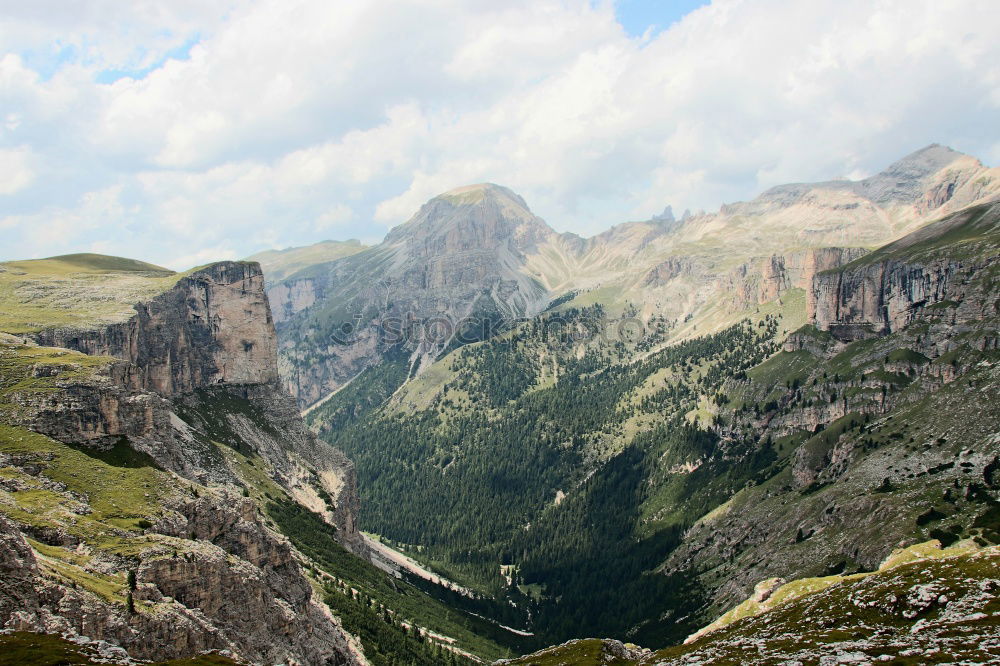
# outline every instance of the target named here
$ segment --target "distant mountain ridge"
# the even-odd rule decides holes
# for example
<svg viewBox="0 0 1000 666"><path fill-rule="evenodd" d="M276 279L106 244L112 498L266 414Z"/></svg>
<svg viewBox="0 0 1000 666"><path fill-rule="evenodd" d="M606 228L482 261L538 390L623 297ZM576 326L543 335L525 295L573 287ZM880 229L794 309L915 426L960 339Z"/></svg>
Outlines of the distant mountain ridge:
<svg viewBox="0 0 1000 666"><path fill-rule="evenodd" d="M265 282L268 287L289 277L303 268L327 262L362 251L367 247L355 239L344 241L323 241L307 246L263 251L247 257L246 261L256 261L260 263L265 277Z"/></svg>
<svg viewBox="0 0 1000 666"><path fill-rule="evenodd" d="M690 323L677 329L677 337L730 324L739 313L806 285L817 266L828 270L834 257L854 258L861 252L893 240L940 216L1000 195L1000 171L952 149L934 143L899 160L880 173L859 181L840 180L773 187L751 201L725 205L716 213L620 224L591 238L556 232L530 211L526 202L509 188L487 183L456 188L430 200L408 221L392 229L381 244L344 257L307 266L271 284L268 290L280 339L280 367L287 386L302 406L314 404L378 361L388 347L372 328L385 319L441 317L453 324L469 316L485 320L505 320L535 314L556 298L575 291L579 302L599 301L615 310L636 303L644 321L656 315ZM430 365L453 340L424 341L405 346L414 376ZM346 327L353 331L346 345L337 332ZM818 265L815 250L845 248L827 253Z"/></svg>
<svg viewBox="0 0 1000 666"><path fill-rule="evenodd" d="M456 189L431 200L409 221L393 229L382 244L332 262L307 268L271 288L268 293L278 329L282 331L281 365L287 385L303 406L311 404L377 361L387 347L382 321L393 320L397 329L406 321L442 318L452 324L473 316L495 321L536 314L550 301L549 291L523 269L529 255L548 242L556 234L529 210L523 200L508 189L490 183ZM451 341L453 330L442 338L431 335L406 340L414 372L437 357Z"/></svg>

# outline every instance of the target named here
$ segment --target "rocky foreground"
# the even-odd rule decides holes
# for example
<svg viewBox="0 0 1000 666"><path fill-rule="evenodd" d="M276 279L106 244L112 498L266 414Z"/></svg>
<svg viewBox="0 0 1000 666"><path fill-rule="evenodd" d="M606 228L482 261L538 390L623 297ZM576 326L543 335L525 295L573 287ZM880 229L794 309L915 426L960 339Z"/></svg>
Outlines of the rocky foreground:
<svg viewBox="0 0 1000 666"><path fill-rule="evenodd" d="M784 585L780 580L763 581L753 597L687 640L684 645L654 652L608 640L575 641L517 659L497 663L543 666L582 664L679 666L683 664L815 665L852 664L987 664L1000 662L1000 547L980 548L965 542L943 550L934 542L897 551L874 573L798 580Z"/></svg>
<svg viewBox="0 0 1000 666"><path fill-rule="evenodd" d="M342 628L300 567L301 558L274 527L266 511L269 502L297 502L324 517L344 545L364 555L366 549L354 526L357 498L352 464L338 451L318 442L304 426L290 397L279 388L274 330L258 264L230 262L216 264L173 278L103 264L84 254L39 267L27 261L5 266L12 312L24 315L0 341L0 621L4 631L56 633L107 659L175 659L213 652L238 661L297 664L366 663L354 639ZM26 291L62 294L63 307L72 307L73 280L113 299L116 280L133 284L157 279L161 289L136 305L130 317L120 307L95 326L82 317L67 325L57 306L16 309ZM81 299L74 307L88 308L93 302Z"/></svg>

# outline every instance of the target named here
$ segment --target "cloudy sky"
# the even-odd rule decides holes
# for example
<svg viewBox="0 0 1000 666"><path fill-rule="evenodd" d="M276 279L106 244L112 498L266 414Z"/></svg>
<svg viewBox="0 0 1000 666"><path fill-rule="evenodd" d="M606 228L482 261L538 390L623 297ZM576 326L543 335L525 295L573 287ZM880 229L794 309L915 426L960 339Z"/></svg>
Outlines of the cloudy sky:
<svg viewBox="0 0 1000 666"><path fill-rule="evenodd" d="M995 166L1000 162L1000 8L996 0L676 0L216 0L86 0L0 0L0 260L89 251L130 256L176 268L330 238L376 241L433 195L463 184L490 180L514 188L555 228L589 235L620 221L648 218L665 207L714 210L723 202L747 199L774 183L864 176L931 142L945 143Z"/></svg>

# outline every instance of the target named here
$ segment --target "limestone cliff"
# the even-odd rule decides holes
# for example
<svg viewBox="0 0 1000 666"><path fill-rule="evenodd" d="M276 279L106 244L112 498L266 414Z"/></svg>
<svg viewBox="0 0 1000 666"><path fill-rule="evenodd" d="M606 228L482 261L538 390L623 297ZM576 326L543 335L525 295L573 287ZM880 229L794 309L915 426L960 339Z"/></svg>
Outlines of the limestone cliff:
<svg viewBox="0 0 1000 666"><path fill-rule="evenodd" d="M1000 204L992 203L973 207L947 217L916 232L843 269L820 272L813 278L808 299L808 317L819 329L829 331L841 340L850 340L898 331L914 319L924 309L940 304L955 303L957 318L981 320L985 310L995 310L996 305L988 291L969 288L970 279L973 275L996 271L997 255L980 251L979 244L989 243L1000 219Z"/></svg>
<svg viewBox="0 0 1000 666"><path fill-rule="evenodd" d="M70 348L92 355L110 356L130 361L134 372L124 378L131 388L149 390L167 397L214 384L261 384L277 381L276 345L269 305L264 292L264 278L259 265L247 262L220 262L197 270L182 278L170 289L148 301L135 304L136 314L125 322L93 330L80 330L76 328L49 328L34 334L34 340L45 346Z"/></svg>
<svg viewBox="0 0 1000 666"><path fill-rule="evenodd" d="M338 450L319 442L300 420L295 405L280 388L277 371L277 341L261 268L255 262L221 262L195 270L176 281L170 289L134 306L135 315L125 321L91 329L51 327L30 335L38 344L120 359L101 372L96 380L71 386L60 392L17 396L31 417L21 414L20 421L38 431L64 441L106 447L118 437L129 437L134 447L152 456L160 465L190 479L219 482L233 481L232 475L213 461L201 412L211 409L212 396L205 393L215 388L252 404L252 420L226 413L229 423L270 465L272 475L302 502L336 522L345 543L364 553L364 545L354 526L358 503L353 466ZM340 498L335 507L327 508L321 494ZM178 417L179 408L185 409L191 424Z"/></svg>
<svg viewBox="0 0 1000 666"><path fill-rule="evenodd" d="M732 311L740 312L752 307L780 299L784 293L793 288L808 289L815 275L819 272L836 268L867 254L869 250L859 247L822 247L753 259L731 270L720 282L721 295L730 294Z"/></svg>
<svg viewBox="0 0 1000 666"><path fill-rule="evenodd" d="M228 261L195 270L135 306L132 317L98 325L44 326L22 338L6 335L0 341L0 467L5 469L0 489L0 532L6 545L0 566L4 571L0 594L0 625L16 629L74 634L117 644L135 658L174 659L209 650L225 650L254 663L325 664L364 663L354 643L314 593L291 548L261 513L268 503L286 497L314 510L335 526L338 541L363 556L367 551L355 526L358 501L353 464L339 451L318 441L301 420L294 402L277 381L276 338L259 265Z"/></svg>

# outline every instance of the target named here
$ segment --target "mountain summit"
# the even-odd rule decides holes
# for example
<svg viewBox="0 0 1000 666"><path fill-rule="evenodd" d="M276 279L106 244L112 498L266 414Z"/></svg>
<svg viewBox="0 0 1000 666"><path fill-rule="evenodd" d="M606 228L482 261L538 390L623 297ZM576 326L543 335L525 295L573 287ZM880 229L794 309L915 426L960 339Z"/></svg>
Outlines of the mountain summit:
<svg viewBox="0 0 1000 666"><path fill-rule="evenodd" d="M378 364L389 349L407 354L413 372L419 371L453 343L460 321L475 321L477 325L536 314L551 300L547 289L524 268L529 258L556 235L511 189L487 182L451 190L427 201L411 219L391 230L382 244L333 262L304 269L269 290L276 325L288 334L281 356L287 387L306 405L316 402L370 366ZM403 341L393 331L405 322L422 322L432 320L448 322L444 330L429 336L407 336Z"/></svg>
<svg viewBox="0 0 1000 666"><path fill-rule="evenodd" d="M429 257L440 253L463 252L496 248L511 239L515 247L522 250L555 234L544 222L532 213L524 199L508 188L491 183L482 183L456 188L431 199L409 220L391 230L385 240L386 244L417 244L412 248Z"/></svg>

